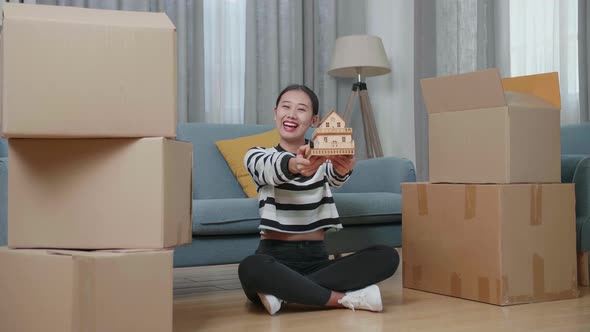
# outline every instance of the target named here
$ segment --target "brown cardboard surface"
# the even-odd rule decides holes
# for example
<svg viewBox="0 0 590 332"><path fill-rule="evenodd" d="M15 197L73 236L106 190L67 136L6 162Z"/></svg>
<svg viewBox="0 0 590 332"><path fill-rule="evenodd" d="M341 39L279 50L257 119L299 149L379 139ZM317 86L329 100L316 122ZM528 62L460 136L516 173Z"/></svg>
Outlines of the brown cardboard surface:
<svg viewBox="0 0 590 332"><path fill-rule="evenodd" d="M429 142L430 178L431 182L454 182L452 180L461 180L455 182L472 183L494 183L503 178L507 172L507 157L505 153L507 132L506 122L508 110L504 107L496 108L445 113L436 113L429 116Z"/></svg>
<svg viewBox="0 0 590 332"><path fill-rule="evenodd" d="M532 184L500 187L501 206L503 215L500 221L502 230L502 255L504 286L503 303L531 302L572 298L577 296L577 284L575 236L575 201L573 184L559 184L549 185Z"/></svg>
<svg viewBox="0 0 590 332"><path fill-rule="evenodd" d="M1 43L2 81L1 132L6 137L174 137L177 123L177 77L176 34L175 27L164 13L115 11L57 6L49 6L5 3L3 7L3 27Z"/></svg>
<svg viewBox="0 0 590 332"><path fill-rule="evenodd" d="M403 286L406 287L500 305L564 299L578 297L576 274L574 192L572 184L531 184L479 185L404 183L402 187L404 221L402 225L404 256Z"/></svg>
<svg viewBox="0 0 590 332"><path fill-rule="evenodd" d="M526 183L539 182L561 182L561 156L560 133L560 113L554 109L515 108L510 109L508 113L509 139L505 140L508 159L507 163L508 167L506 182L522 182Z"/></svg>
<svg viewBox="0 0 590 332"><path fill-rule="evenodd" d="M193 163L192 147L190 143L181 144L177 144L178 141L164 140L164 177L167 181L164 184L163 198L164 204L164 220L173 221L164 224L165 229L164 234L164 243L192 243L192 191L193 183L192 179ZM178 191L186 193L182 196L178 195ZM187 218L190 222L186 222Z"/></svg>
<svg viewBox="0 0 590 332"><path fill-rule="evenodd" d="M518 83L505 83L515 91L502 92L502 82L496 69L492 69L479 72L422 80L424 100L429 112L429 145L430 181L434 183L526 183L530 182L559 183L561 179L560 146L560 118L559 109L556 105L554 88L559 98L557 75L553 73L538 75L521 80L505 81Z"/></svg>
<svg viewBox="0 0 590 332"><path fill-rule="evenodd" d="M190 143L169 140L162 138L133 139L9 139L10 171L8 185L8 245L13 248L59 248L82 249L132 248L160 248L177 246L191 241L192 231L191 213L192 197L192 147Z"/></svg>
<svg viewBox="0 0 590 332"><path fill-rule="evenodd" d="M87 331L172 331L173 290L173 256L171 250L132 252L89 252L10 249L0 247L0 327L0 331L62 331L66 332Z"/></svg>
<svg viewBox="0 0 590 332"><path fill-rule="evenodd" d="M430 78L421 80L421 85L427 112L431 114L435 113L459 111L463 110L483 108L501 107L506 105L499 73L495 68L482 71L458 75Z"/></svg>

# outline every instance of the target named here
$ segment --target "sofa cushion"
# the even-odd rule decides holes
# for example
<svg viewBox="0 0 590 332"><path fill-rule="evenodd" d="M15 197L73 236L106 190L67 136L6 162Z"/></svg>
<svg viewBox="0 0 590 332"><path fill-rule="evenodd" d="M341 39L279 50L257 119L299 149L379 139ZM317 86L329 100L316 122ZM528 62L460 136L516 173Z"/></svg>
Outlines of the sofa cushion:
<svg viewBox="0 0 590 332"><path fill-rule="evenodd" d="M341 221L344 226L349 225L382 224L384 223L401 222L401 194L394 193L374 192L368 193L335 193L334 197Z"/></svg>
<svg viewBox="0 0 590 332"><path fill-rule="evenodd" d="M216 144L223 157L226 161L232 172L242 187L246 195L250 198L257 198L257 187L244 164L244 157L248 150L253 147L265 147L267 148L275 146L279 143L280 137L277 130L275 129L259 134L241 137L233 139L216 141Z"/></svg>
<svg viewBox="0 0 590 332"><path fill-rule="evenodd" d="M273 129L275 126L265 125L214 124L208 123L183 123L178 125L177 136L177 140L189 141L193 143L194 172L193 179L193 199L245 198L246 196L244 192L215 144L216 141L229 139L256 134Z"/></svg>
<svg viewBox="0 0 590 332"><path fill-rule="evenodd" d="M254 234L258 232L259 220L258 203L256 198L233 198L229 199L193 200L193 235L221 235ZM335 193L334 197L343 225L359 225L397 223L401 222L401 195L394 193Z"/></svg>
<svg viewBox="0 0 590 332"><path fill-rule="evenodd" d="M192 219L194 235L225 235L248 234L256 233L260 222L258 208L258 202L256 198L229 198L227 199L211 199L193 200L193 212Z"/></svg>

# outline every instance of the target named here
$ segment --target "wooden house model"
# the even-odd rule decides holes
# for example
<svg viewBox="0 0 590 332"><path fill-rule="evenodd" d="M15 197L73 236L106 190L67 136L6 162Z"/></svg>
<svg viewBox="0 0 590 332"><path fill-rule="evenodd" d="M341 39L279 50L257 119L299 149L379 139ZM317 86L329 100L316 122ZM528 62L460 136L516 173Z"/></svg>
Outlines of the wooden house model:
<svg viewBox="0 0 590 332"><path fill-rule="evenodd" d="M340 115L336 111L332 110L319 124L312 136L313 147L307 155L319 155L323 156L336 155L354 155L355 151L355 147L352 135L352 128L346 127L346 123Z"/></svg>

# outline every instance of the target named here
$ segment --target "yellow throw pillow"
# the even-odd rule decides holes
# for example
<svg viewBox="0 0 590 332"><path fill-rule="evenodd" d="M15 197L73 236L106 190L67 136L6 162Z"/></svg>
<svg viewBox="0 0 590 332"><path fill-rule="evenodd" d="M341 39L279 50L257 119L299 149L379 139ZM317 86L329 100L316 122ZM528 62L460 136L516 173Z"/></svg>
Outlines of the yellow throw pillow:
<svg viewBox="0 0 590 332"><path fill-rule="evenodd" d="M227 163L248 197L253 198L257 197L256 185L244 165L244 157L247 151L253 147L266 147L266 148L275 146L279 143L280 139L278 132L274 128L273 130L259 134L227 140L217 141L216 144Z"/></svg>

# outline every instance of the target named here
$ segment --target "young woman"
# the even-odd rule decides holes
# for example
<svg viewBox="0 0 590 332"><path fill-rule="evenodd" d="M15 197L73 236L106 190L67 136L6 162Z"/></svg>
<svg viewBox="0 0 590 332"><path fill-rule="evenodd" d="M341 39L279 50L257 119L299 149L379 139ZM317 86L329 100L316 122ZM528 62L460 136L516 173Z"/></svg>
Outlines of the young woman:
<svg viewBox="0 0 590 332"><path fill-rule="evenodd" d="M342 186L351 175L355 162L354 156L304 157L306 146L311 143L304 136L308 129L318 123L318 98L312 90L302 85L289 85L278 95L274 111L275 124L280 136L280 144L271 148L251 148L245 156L244 162L258 188L259 196L260 226L261 240L255 254L244 259L239 266L239 278L247 297L253 302L262 304L271 315L276 313L284 302L375 311L382 311L380 290L375 284L393 275L399 263L399 256L393 248L385 246L373 246L348 256L330 260L324 242L325 231L342 229L330 188Z"/></svg>

